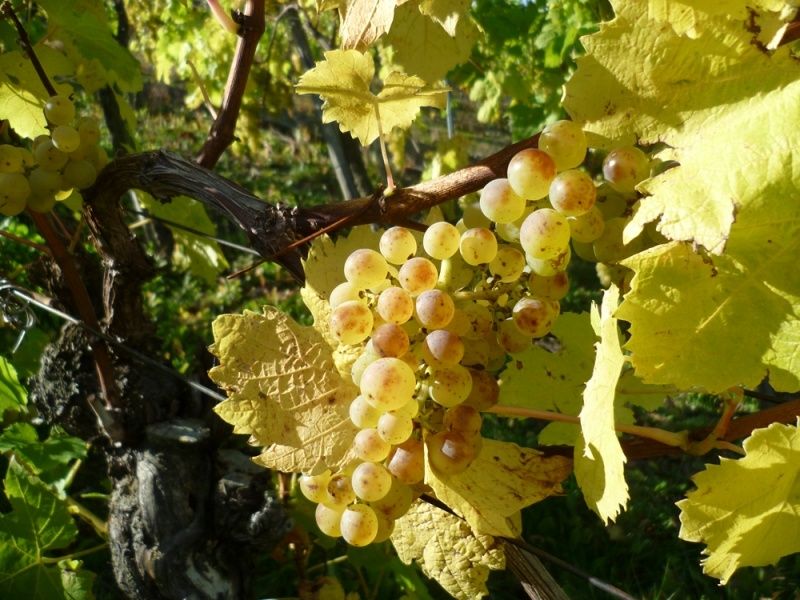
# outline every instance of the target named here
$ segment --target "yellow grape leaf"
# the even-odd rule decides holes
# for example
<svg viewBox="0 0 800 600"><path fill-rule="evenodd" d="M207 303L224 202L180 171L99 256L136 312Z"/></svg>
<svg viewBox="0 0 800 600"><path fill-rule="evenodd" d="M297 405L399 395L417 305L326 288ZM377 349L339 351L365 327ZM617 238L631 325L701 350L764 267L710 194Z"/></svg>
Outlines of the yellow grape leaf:
<svg viewBox="0 0 800 600"><path fill-rule="evenodd" d="M213 322L214 343L211 350L221 363L209 372L210 377L228 393L228 398L214 408L219 415L234 426L234 432L250 434L255 443L266 447L256 461L268 468L291 472L316 472L326 467L334 469L349 460L352 442L357 429L349 419L349 405L358 392L354 385L340 376L334 365L331 348L315 329L298 325L289 317L275 308L265 307L262 315L248 310L243 314L223 314Z"/></svg>
<svg viewBox="0 0 800 600"><path fill-rule="evenodd" d="M458 24L461 19L469 14L470 4L468 0L420 0L419 9L422 14L428 16L440 25L450 37L455 37Z"/></svg>
<svg viewBox="0 0 800 600"><path fill-rule="evenodd" d="M600 340L598 344L594 370L583 394L584 404L580 414L581 436L575 447L575 472L577 480L588 506L598 514L604 523L615 520L621 509L625 508L629 495L624 476L624 465L626 459L616 434L614 423L614 403L617 385L624 362L616 319L612 316L619 302L619 290L613 284L604 294L598 319Z"/></svg>
<svg viewBox="0 0 800 600"><path fill-rule="evenodd" d="M537 345L515 356L500 374L500 405L551 411L577 417L583 405L583 390L592 373L595 356L594 344L596 339L588 313L564 313L557 320L551 333L555 336L555 342L547 348ZM642 406L652 411L663 403L664 396L677 390L671 387L646 385L629 369L620 377L615 404L615 423L634 423L634 415L630 405ZM547 425L537 436L538 443L548 445L575 444L579 431L575 424L553 422Z"/></svg>
<svg viewBox="0 0 800 600"><path fill-rule="evenodd" d="M705 543L703 569L705 573L721 580L724 585L738 568L746 566L762 566L776 563L782 557L800 551L800 431L797 425L773 424L766 428L753 431L752 435L744 441L745 457L738 459L721 458L720 465L706 465L706 469L692 477L697 489L690 491L685 499L679 502L681 527L679 538L689 541Z"/></svg>
<svg viewBox="0 0 800 600"><path fill-rule="evenodd" d="M358 346L340 346L330 329L329 320L331 311L329 301L332 290L345 280L343 269L345 260L353 251L363 248L377 249L381 233L374 231L368 226L359 226L352 229L348 235L340 235L334 240L326 234L314 239L303 263L306 284L301 289L301 297L311 313L314 320L313 325L321 334L334 350L334 363L344 378L349 378L351 364L357 357L362 349Z"/></svg>
<svg viewBox="0 0 800 600"><path fill-rule="evenodd" d="M354 50L334 50L325 53L325 60L318 62L315 67L302 75L296 87L298 94L319 94L323 99L323 123L337 121L342 132L349 132L365 146L379 137L381 131L387 133L395 127L408 127L413 121L422 106L443 107L447 89L439 87L428 87L421 78L393 71L385 79L383 89L376 95L369 89L374 75L374 64L370 55Z"/></svg>
<svg viewBox="0 0 800 600"><path fill-rule="evenodd" d="M800 274L795 260L800 250L800 218L785 220L779 216L780 211L794 211L787 201L775 210L762 212L763 224L742 230L735 226L726 254L712 257L695 254L687 244L673 243L656 247L627 259L624 264L635 271L630 291L617 312L617 317L631 322L631 337L626 345L637 373L648 383L671 384L683 389L702 387L711 392L721 392L737 384L754 388L766 375L777 389L792 390L800 387Z"/></svg>
<svg viewBox="0 0 800 600"><path fill-rule="evenodd" d="M561 493L561 483L571 472L571 460L561 456L544 457L540 452L511 443L484 438L480 453L468 468L460 474L444 476L438 474L426 464L425 483L431 486L438 498L465 518L474 531L485 534L512 537L516 537L521 533L516 517L520 510L547 497Z"/></svg>
<svg viewBox="0 0 800 600"><path fill-rule="evenodd" d="M364 50L377 39L388 31L392 23L396 4L396 0L350 0L344 10L340 32L342 49L351 49Z"/></svg>
<svg viewBox="0 0 800 600"><path fill-rule="evenodd" d="M767 10L780 8L784 3L735 0L682 3L651 0L643 7L641 2L615 2L616 18L583 40L587 53L577 60L578 68L567 86L564 104L572 116L591 131L618 140L667 144L660 157L676 161L680 164L641 186L646 195L625 234L627 240L637 236L645 223L659 219L658 230L670 239L695 242L717 255L725 248L734 221L739 222L744 213L763 204L767 198L780 203L796 197L800 182L800 132L795 125L800 117L800 66L790 44L768 53L753 41L763 21L774 18ZM760 5L762 14L751 9Z"/></svg>
<svg viewBox="0 0 800 600"><path fill-rule="evenodd" d="M397 520L391 539L400 560L407 564L417 561L426 575L434 579L456 599L472 600L487 595L486 583L490 570L505 569L505 556L501 546L493 537L474 533L463 520L443 510L425 502L417 501L405 515Z"/></svg>
<svg viewBox="0 0 800 600"><path fill-rule="evenodd" d="M449 35L437 21L421 12L421 5L417 2L409 1L396 9L394 21L387 38L394 50L393 60L407 72L417 75L427 82L439 81L454 67L468 60L473 46L481 33L470 18L458 18L455 36Z"/></svg>

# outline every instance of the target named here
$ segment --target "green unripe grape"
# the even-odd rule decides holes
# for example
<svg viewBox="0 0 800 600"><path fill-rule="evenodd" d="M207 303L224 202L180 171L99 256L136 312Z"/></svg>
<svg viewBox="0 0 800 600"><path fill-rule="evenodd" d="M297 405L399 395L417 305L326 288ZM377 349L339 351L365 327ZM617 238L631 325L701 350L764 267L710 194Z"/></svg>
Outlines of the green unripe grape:
<svg viewBox="0 0 800 600"><path fill-rule="evenodd" d="M6 144L2 144L0 147L0 173L17 173L23 170L23 158L19 148Z"/></svg>
<svg viewBox="0 0 800 600"><path fill-rule="evenodd" d="M45 194L41 195L33 194L28 198L27 207L31 210L41 213L46 213L51 211L55 205L56 199L54 195Z"/></svg>
<svg viewBox="0 0 800 600"><path fill-rule="evenodd" d="M90 146L94 146L98 144L100 139L101 133L99 124L96 119L89 117L83 117L78 122L78 131L80 135L81 143Z"/></svg>
<svg viewBox="0 0 800 600"><path fill-rule="evenodd" d="M55 171L46 170L40 167L38 167L31 172L29 176L30 186L33 194L37 196L53 196L63 188L61 174Z"/></svg>
<svg viewBox="0 0 800 600"><path fill-rule="evenodd" d="M77 130L70 126L66 125L60 125L55 127L51 135L52 141L56 148L57 148L63 152L68 153L76 151L81 144L81 139Z"/></svg>
<svg viewBox="0 0 800 600"><path fill-rule="evenodd" d="M80 189L84 189L90 186L94 183L97 174L94 166L88 160L70 160L63 172L63 178L66 183L71 186Z"/></svg>
<svg viewBox="0 0 800 600"><path fill-rule="evenodd" d="M7 216L12 216L18 214L24 210L27 200L31 193L31 188L27 179L22 173L0 173L0 212Z"/></svg>
<svg viewBox="0 0 800 600"><path fill-rule="evenodd" d="M75 116L75 108L73 103L68 97L61 95L57 95L49 98L45 105L44 112L45 116L49 122L55 125L66 125L72 121Z"/></svg>
<svg viewBox="0 0 800 600"><path fill-rule="evenodd" d="M59 170L65 166L69 158L66 153L58 149L50 139L37 146L34 151L34 157L41 168L51 171L55 171Z"/></svg>

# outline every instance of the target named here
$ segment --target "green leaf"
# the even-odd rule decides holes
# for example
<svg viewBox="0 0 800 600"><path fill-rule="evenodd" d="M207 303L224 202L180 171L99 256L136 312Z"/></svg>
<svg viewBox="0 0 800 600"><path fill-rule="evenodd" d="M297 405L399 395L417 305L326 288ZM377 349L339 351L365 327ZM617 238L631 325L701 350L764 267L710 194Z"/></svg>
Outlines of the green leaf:
<svg viewBox="0 0 800 600"><path fill-rule="evenodd" d="M455 36L449 35L437 21L422 13L419 2L411 0L396 9L394 21L386 39L394 48L393 60L407 72L421 77L424 81L433 82L439 81L454 67L468 60L475 42L479 39L480 32L470 18L458 18Z"/></svg>
<svg viewBox="0 0 800 600"><path fill-rule="evenodd" d="M457 599L470 599L479 598L487 593L486 583L490 571L505 568L505 556L501 547L492 536L475 534L463 520L430 504L418 500L405 515L397 520L391 539L401 560L407 564L416 560L426 575L433 578L449 593Z"/></svg>
<svg viewBox="0 0 800 600"><path fill-rule="evenodd" d="M16 413L24 411L27 403L27 393L24 387L20 383L13 365L4 357L0 355L0 419L5 411L10 411Z"/></svg>
<svg viewBox="0 0 800 600"><path fill-rule="evenodd" d="M11 461L5 479L5 492L13 511L0 516L0 534L30 543L37 560L47 550L64 548L74 540L78 532L64 502L55 495L40 481L26 472L16 461Z"/></svg>
<svg viewBox="0 0 800 600"><path fill-rule="evenodd" d="M349 379L344 380L335 367L331 348L315 329L298 325L290 317L271 307L265 307L262 315L248 311L240 315L228 314L219 316L213 323L214 343L212 351L221 363L208 373L214 381L228 392L229 397L214 409L225 420L234 425L234 432L251 434L255 442L266 447L256 461L267 467L287 472L316 472L325 468L334 469L350 460L352 441L357 431L349 417L349 404L359 392Z"/></svg>
<svg viewBox="0 0 800 600"><path fill-rule="evenodd" d="M115 83L123 92L135 92L142 88L142 81L140 65L129 51L115 40L107 20L103 12L94 10L87 10L82 7L75 7L73 3L60 0L39 0L38 4L48 13L48 24L53 35L71 40L82 55L85 61L97 61L104 71L107 81Z"/></svg>
<svg viewBox="0 0 800 600"><path fill-rule="evenodd" d="M763 224L745 229L735 227L725 255L712 257L694 253L688 244L676 243L659 246L627 259L624 264L635 272L629 292L617 313L618 318L631 322L631 337L626 345L637 373L648 383L672 384L681 389L701 387L711 392L721 392L737 384L754 388L766 375L777 389L792 390L800 388L800 356L797 351L800 334L800 272L795 264L800 247L800 219L791 221L779 220L765 210Z"/></svg>
<svg viewBox="0 0 800 600"><path fill-rule="evenodd" d="M298 94L319 94L323 99L323 123L337 121L342 132L349 132L366 146L379 137L380 131L387 133L395 127L407 128L411 124L422 106L443 107L446 89L428 87L420 78L397 72L390 73L385 79L383 88L377 96L371 92L370 87L374 74L374 64L370 55L353 50L333 50L325 53L325 60L318 62L314 68L303 74L296 87Z"/></svg>
<svg viewBox="0 0 800 600"><path fill-rule="evenodd" d="M679 536L688 541L705 543L703 569L705 573L721 580L724 585L737 569L744 566L762 566L776 563L781 557L800 551L800 429L796 426L775 423L764 429L755 430L744 442L745 457L736 460L721 458L720 465L707 465L706 469L692 477L697 489L688 493L686 498L677 503L681 510L681 528Z"/></svg>
<svg viewBox="0 0 800 600"><path fill-rule="evenodd" d="M604 294L600 312L596 317L599 340L592 377L587 383L583 394L584 404L580 414L581 436L574 453L576 479L588 506L598 514L604 523L615 520L621 509L625 508L629 497L624 475L625 457L615 431L614 406L617 386L624 362L616 319L612 316L619 302L619 291L613 284Z"/></svg>
<svg viewBox="0 0 800 600"><path fill-rule="evenodd" d="M173 260L178 268L186 269L209 284L214 284L221 272L229 266L227 261L217 242L202 236L191 233L176 227L170 227L174 240ZM209 217L202 204L190 198L182 196L176 197L170 202L164 203L158 201L148 194L140 193L138 197L144 207L155 216L196 230L211 236L217 236L216 227Z"/></svg>
<svg viewBox="0 0 800 600"><path fill-rule="evenodd" d="M586 122L587 129L612 139L667 144L660 157L681 164L642 186L647 194L626 233L626 239L634 238L646 222L661 218L657 229L670 239L692 241L717 254L724 249L734 221L739 222L745 210L760 210L766 201L782 202L795 195L800 183L800 158L795 150L800 142L800 133L795 126L800 116L800 67L789 44L768 53L753 40L762 22L775 16L751 11L754 4L778 11L785 3L732 0L722 3L710 1L693 3L691 7L651 0L645 9L639 3L615 1L616 18L584 41L588 55L578 59L578 69L568 85L564 104L575 120ZM795 215L800 208L793 202Z"/></svg>
<svg viewBox="0 0 800 600"><path fill-rule="evenodd" d="M40 440L35 428L27 423L15 423L0 433L0 452L10 452L34 474L38 476L44 483L55 485L57 489L61 489L59 485L69 472L71 463L86 456L86 442L53 429L48 439Z"/></svg>
<svg viewBox="0 0 800 600"><path fill-rule="evenodd" d="M473 531L484 534L517 537L521 532L517 517L521 509L561 492L561 483L572 470L571 460L560 456L544 457L540 452L510 443L485 438L482 442L481 451L466 471L456 475L442 476L426 465L425 483L431 486L438 498L466 519Z"/></svg>

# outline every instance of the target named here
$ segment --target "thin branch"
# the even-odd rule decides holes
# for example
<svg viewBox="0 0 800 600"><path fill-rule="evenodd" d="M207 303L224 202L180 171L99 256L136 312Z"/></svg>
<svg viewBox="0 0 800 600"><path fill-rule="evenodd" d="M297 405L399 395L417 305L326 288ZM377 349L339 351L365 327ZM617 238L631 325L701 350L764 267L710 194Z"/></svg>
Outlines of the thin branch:
<svg viewBox="0 0 800 600"><path fill-rule="evenodd" d="M48 247L31 241L4 230L0 230L0 236L10 240L11 241L31 248L45 254L52 255Z"/></svg>
<svg viewBox="0 0 800 600"><path fill-rule="evenodd" d="M39 61L27 32L22 24L19 20L10 2L4 1L0 7L0 12L13 23L19 37L19 42L25 52L28 56L39 78L45 89L50 96L56 96L58 93L50 81L41 62Z"/></svg>
<svg viewBox="0 0 800 600"><path fill-rule="evenodd" d="M240 36L238 40L228 77L220 109L197 159L198 164L210 169L217 163L222 154L235 139L234 133L244 94L258 44L265 29L265 0L248 0L241 15L239 30Z"/></svg>

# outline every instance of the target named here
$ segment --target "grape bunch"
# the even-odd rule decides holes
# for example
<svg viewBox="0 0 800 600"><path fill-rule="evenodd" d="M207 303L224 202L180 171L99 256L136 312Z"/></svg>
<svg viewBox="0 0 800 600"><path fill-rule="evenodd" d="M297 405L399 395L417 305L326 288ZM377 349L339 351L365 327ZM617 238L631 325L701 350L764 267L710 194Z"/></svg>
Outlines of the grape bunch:
<svg viewBox="0 0 800 600"><path fill-rule="evenodd" d="M75 120L75 106L67 96L57 95L49 98L44 107L44 112L50 133L39 136L30 143L30 147L0 144L0 214L13 217L27 208L39 212L49 212L58 200L68 198L72 189L85 189L93 184L99 171L108 163L108 157L99 145L100 131L98 122L89 116Z"/></svg>
<svg viewBox="0 0 800 600"><path fill-rule="evenodd" d="M448 478L466 471L481 451L482 412L491 409L500 397L497 375L512 355L525 351L551 331L570 286L566 270L571 257L570 240L590 243L601 238L606 222L596 205L597 189L594 179L580 168L588 149L582 127L570 121L559 121L547 127L540 136L538 148L523 149L509 161L507 177L493 180L483 188L478 202L464 204L463 218L456 224L436 222L427 227L419 245L417 236L405 227L393 227L382 233L378 249L357 249L344 263L344 280L330 292L330 329L341 345L361 349L351 368L352 380L361 393L350 404L350 419L359 430L353 441L354 462L338 472L301 476L300 489L306 497L317 504L316 520L321 530L359 547L391 536L394 520L403 515L425 488L426 464L437 477ZM607 176L613 184L633 189L639 170L630 171L621 159L610 166Z"/></svg>

